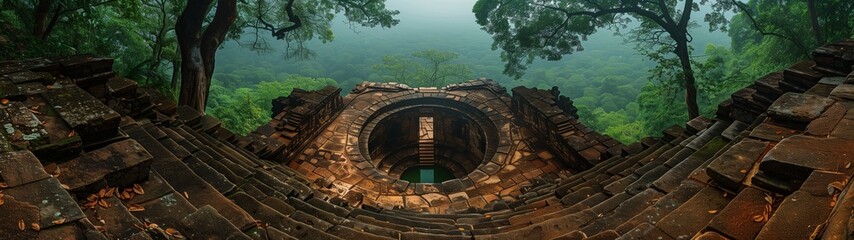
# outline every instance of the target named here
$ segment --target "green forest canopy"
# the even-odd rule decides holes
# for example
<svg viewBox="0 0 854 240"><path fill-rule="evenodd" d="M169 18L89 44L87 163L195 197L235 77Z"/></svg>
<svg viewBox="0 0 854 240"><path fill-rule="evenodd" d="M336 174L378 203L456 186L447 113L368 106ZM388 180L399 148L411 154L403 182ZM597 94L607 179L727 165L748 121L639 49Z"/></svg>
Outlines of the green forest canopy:
<svg viewBox="0 0 854 240"><path fill-rule="evenodd" d="M452 76L441 82L480 77L495 79L508 88L521 85L542 88L559 87L562 93L572 98L579 110L581 122L627 143L648 135L659 135L661 129L684 122L687 117L678 89L661 77L658 62L649 60L628 38L611 31L598 31L582 43L585 49L559 61L534 60L521 79L515 80L503 74L504 66L499 52L492 50L492 37L479 27L471 10L476 0L439 0L424 4L403 0L387 0L385 8L399 11L400 23L390 29L360 27L341 21L340 16L330 21L320 40L304 41L307 59L296 59L271 37L261 39L268 44L261 52L251 50L254 34L245 34L240 38L227 41L219 51L207 112L223 120L224 125L240 133L247 133L270 118L270 100L288 94L293 88L316 89L331 84L347 89L363 81L397 81L389 63L408 63L395 66L411 70L412 76L424 75L428 62L412 54L421 52L444 53ZM140 82L173 93L177 86L174 68L177 58L173 28L175 17L182 7L181 1L170 0L134 1L113 1L95 6L98 1L61 0L70 11L61 17L49 37L33 36L30 12L35 6L27 1L0 0L0 56L4 59L91 53L115 57L117 72ZM800 1L751 0L737 7L719 5L735 1L712 1L699 7L690 19L696 19L690 30L698 82L700 113L709 116L720 101L758 77L806 58L803 52L821 45L810 22L807 3ZM815 3L821 37L829 41L854 35L853 2L834 0ZM728 28L727 32L711 31L703 21L706 13L721 13L725 21L714 22ZM433 82L412 79L414 86ZM738 14L717 9L736 9Z"/></svg>

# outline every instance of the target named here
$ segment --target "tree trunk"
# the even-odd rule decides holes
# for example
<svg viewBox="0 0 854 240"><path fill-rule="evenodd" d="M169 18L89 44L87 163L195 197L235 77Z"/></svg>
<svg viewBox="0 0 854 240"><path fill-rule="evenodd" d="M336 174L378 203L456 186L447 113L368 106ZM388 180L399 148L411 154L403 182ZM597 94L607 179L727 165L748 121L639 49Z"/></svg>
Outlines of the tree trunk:
<svg viewBox="0 0 854 240"><path fill-rule="evenodd" d="M684 80L683 84L686 91L685 100L689 116L689 120L699 116L699 109L697 101L697 93L696 82L691 64L687 38L684 34L675 38L677 45L675 52L679 58L683 73Z"/></svg>
<svg viewBox="0 0 854 240"><path fill-rule="evenodd" d="M37 38L41 38L44 34L47 17L49 11L52 4L52 0L40 0L34 11L33 20L34 21L33 28L33 36Z"/></svg>
<svg viewBox="0 0 854 240"><path fill-rule="evenodd" d="M176 92L178 84L179 78L181 74L181 61L179 60L173 60L172 63L172 69L171 84L171 90Z"/></svg>
<svg viewBox="0 0 854 240"><path fill-rule="evenodd" d="M807 0L808 10L810 17L813 32L817 45L822 45L826 42L825 41L824 37L821 32L820 27L818 20L818 15L816 11L815 2L815 0Z"/></svg>
<svg viewBox="0 0 854 240"><path fill-rule="evenodd" d="M181 54L181 89L178 104L187 105L204 114L211 78L214 68L216 51L224 39L231 25L236 18L236 0L217 0L216 12L212 21L202 33L202 23L213 0L189 0L184 10L176 23L176 34Z"/></svg>

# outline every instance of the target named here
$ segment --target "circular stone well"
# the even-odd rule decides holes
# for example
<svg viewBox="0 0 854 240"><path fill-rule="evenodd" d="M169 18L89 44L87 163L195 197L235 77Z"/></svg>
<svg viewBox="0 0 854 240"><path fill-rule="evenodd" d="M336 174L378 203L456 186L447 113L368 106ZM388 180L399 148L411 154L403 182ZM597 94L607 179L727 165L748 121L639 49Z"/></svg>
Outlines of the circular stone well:
<svg viewBox="0 0 854 240"><path fill-rule="evenodd" d="M456 178L463 178L494 156L498 136L496 127L484 113L470 105L443 98L418 98L399 102L383 107L371 115L361 133L360 144L366 144L367 152L362 153L376 168L391 177L417 183L437 183Z"/></svg>

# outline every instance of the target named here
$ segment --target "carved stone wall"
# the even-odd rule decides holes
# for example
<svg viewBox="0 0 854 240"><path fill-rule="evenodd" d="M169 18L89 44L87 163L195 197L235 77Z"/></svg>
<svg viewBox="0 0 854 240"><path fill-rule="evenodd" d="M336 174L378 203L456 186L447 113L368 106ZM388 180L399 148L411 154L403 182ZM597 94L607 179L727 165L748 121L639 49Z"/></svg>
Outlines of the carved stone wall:
<svg viewBox="0 0 854 240"><path fill-rule="evenodd" d="M319 90L309 91L295 88L289 96L278 98L272 101L273 119L267 124L258 128L251 136L259 137L268 144L253 148L255 152L267 158L286 163L288 158L323 129L329 122L341 110L342 100L340 93L341 89L329 86Z"/></svg>
<svg viewBox="0 0 854 240"><path fill-rule="evenodd" d="M567 164L577 171L587 169L612 156L620 155L623 145L618 141L608 136L599 134L578 121L577 109L572 105L572 101L560 94L556 87L548 91L533 88L517 87L512 90L513 94L512 107L519 120L539 135L545 144Z"/></svg>

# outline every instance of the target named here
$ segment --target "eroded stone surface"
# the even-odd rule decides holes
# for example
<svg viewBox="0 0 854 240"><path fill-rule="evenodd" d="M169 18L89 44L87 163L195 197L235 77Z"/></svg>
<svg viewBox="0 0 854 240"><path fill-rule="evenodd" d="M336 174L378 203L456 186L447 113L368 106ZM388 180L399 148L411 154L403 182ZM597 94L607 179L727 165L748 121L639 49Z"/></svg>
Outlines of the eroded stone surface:
<svg viewBox="0 0 854 240"><path fill-rule="evenodd" d="M790 177L798 179L806 179L812 170L840 171L850 172L854 169L844 167L854 154L854 142L847 139L831 138L820 138L800 135L784 139L768 152L763 159L760 168L767 173Z"/></svg>
<svg viewBox="0 0 854 240"><path fill-rule="evenodd" d="M62 163L58 164L58 168L65 173L59 176L59 180L68 186L70 190L75 191L92 192L107 186L129 186L148 178L149 170L153 157L139 144L133 140L125 140L120 142L114 143L104 148L83 154L78 158Z"/></svg>
<svg viewBox="0 0 854 240"><path fill-rule="evenodd" d="M786 93L776 100L768 109L769 116L777 120L784 121L788 121L800 123L808 122L820 116L830 105L834 103L834 100L813 95L790 93Z"/></svg>

